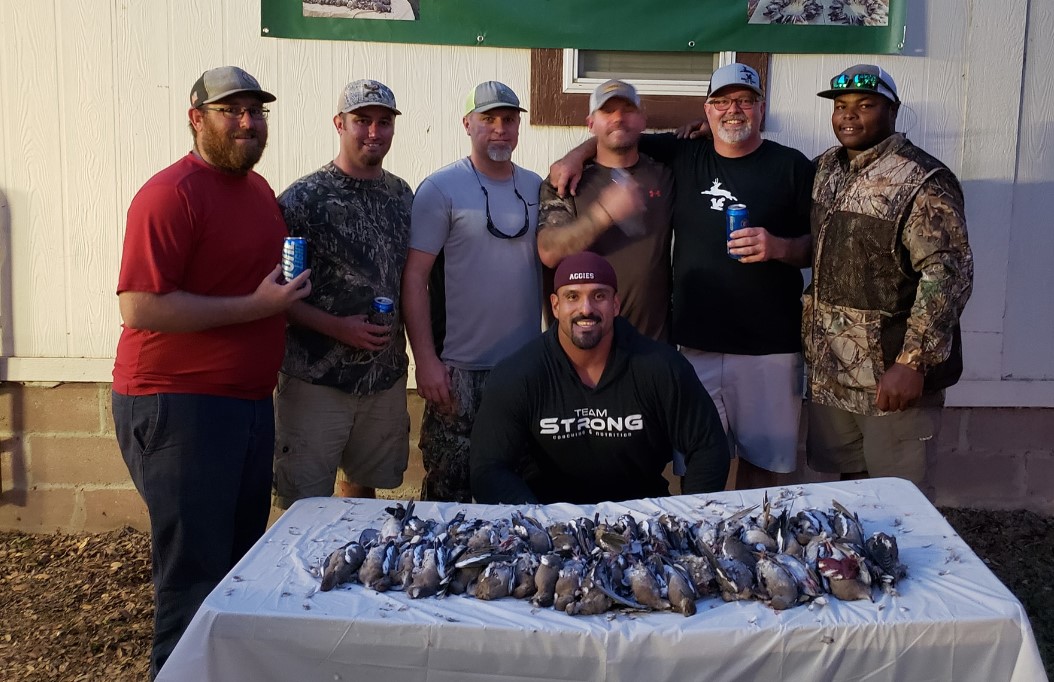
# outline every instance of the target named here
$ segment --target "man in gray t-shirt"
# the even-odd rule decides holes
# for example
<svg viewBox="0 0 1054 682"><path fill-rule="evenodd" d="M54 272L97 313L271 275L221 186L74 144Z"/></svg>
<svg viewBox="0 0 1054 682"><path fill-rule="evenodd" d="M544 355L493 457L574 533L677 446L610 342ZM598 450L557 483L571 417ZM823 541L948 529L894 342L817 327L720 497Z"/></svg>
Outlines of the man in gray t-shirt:
<svg viewBox="0 0 1054 682"><path fill-rule="evenodd" d="M412 209L410 247L402 282L403 316L415 361L418 393L427 401L419 439L426 473L422 486L422 499L466 502L471 500L468 461L469 438L488 372L499 361L539 334L541 319L540 269L535 244L540 176L513 164L510 157L517 144L522 107L515 93L503 83L488 80L470 91L463 123L471 141L471 155L433 173L418 187Z"/></svg>

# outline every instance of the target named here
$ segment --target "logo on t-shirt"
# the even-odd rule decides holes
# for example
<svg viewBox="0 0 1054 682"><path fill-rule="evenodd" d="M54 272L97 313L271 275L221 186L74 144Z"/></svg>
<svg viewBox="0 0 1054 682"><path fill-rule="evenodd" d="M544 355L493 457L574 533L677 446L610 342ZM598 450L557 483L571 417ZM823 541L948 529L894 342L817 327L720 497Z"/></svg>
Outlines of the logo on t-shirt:
<svg viewBox="0 0 1054 682"><path fill-rule="evenodd" d="M711 209L720 212L724 212L726 202L730 201L734 202L738 199L733 195L728 190L721 188L721 181L715 178L712 185L709 189L699 192L703 195L707 195L711 197Z"/></svg>
<svg viewBox="0 0 1054 682"><path fill-rule="evenodd" d="M634 432L644 430L643 418L641 414L634 414L616 417L609 415L606 409L581 408L573 410L574 417L562 418L554 417L540 419L539 424L539 435L552 436L554 440L573 438L585 435L604 437L629 437Z"/></svg>

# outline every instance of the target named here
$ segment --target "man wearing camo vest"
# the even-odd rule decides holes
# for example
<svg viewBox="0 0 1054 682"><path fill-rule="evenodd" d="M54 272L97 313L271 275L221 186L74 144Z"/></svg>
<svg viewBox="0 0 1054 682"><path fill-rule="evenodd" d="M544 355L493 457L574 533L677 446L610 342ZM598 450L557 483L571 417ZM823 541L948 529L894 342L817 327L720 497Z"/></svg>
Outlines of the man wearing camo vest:
<svg viewBox="0 0 1054 682"><path fill-rule="evenodd" d="M972 290L973 262L967 236L962 188L953 172L894 130L900 101L892 76L876 65L857 65L837 75L819 96L834 100L832 125L839 144L817 158L811 226L814 241L813 280L805 296L803 338L809 369L810 388L808 458L813 470L840 473L842 477L893 476L911 480L932 496L927 480L928 461L935 451L944 388L957 382L963 367L959 318Z"/></svg>
<svg viewBox="0 0 1054 682"><path fill-rule="evenodd" d="M407 357L399 306L400 283L408 246L412 192L406 182L382 168L382 162L391 147L398 110L392 90L375 80L358 80L344 87L333 122L340 140L339 156L321 169L293 183L278 199L291 235L305 238L315 286L311 296L290 311L286 353L276 393L276 436L274 467L274 502L283 509L299 498L332 495L338 468L342 475L340 494L353 497L373 497L377 488L398 488L407 465L409 420L406 401ZM396 312L391 324L372 324L368 317L374 297L392 298Z"/></svg>

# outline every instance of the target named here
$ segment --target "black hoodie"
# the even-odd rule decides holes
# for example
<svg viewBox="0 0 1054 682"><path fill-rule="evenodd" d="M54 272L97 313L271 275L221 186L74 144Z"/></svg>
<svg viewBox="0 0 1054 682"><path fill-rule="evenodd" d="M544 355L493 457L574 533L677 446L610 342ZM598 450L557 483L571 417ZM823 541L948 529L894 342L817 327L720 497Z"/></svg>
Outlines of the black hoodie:
<svg viewBox="0 0 1054 682"><path fill-rule="evenodd" d="M685 494L723 490L729 466L729 450L716 408L686 359L670 347L642 336L623 318L615 318L612 352L596 388L584 386L560 345L557 325L497 365L490 374L472 434L470 459L472 494L479 503L591 503L668 495L668 485L662 474L674 450L684 453L687 468L683 484Z"/></svg>

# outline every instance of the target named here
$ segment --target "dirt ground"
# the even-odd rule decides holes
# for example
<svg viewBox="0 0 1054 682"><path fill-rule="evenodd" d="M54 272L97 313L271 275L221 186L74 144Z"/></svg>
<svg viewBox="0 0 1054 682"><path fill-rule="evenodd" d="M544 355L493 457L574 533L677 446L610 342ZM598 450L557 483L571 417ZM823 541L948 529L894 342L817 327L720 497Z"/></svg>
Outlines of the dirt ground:
<svg viewBox="0 0 1054 682"><path fill-rule="evenodd" d="M152 617L148 535L129 528L102 534L68 535L37 535L14 532L0 532L0 668L3 678L11 682L27 680L146 680ZM958 509L942 509L948 520L989 567L1021 600L1031 620L1049 677L1054 681L1054 517L1044 517L1028 512L993 512Z"/></svg>

